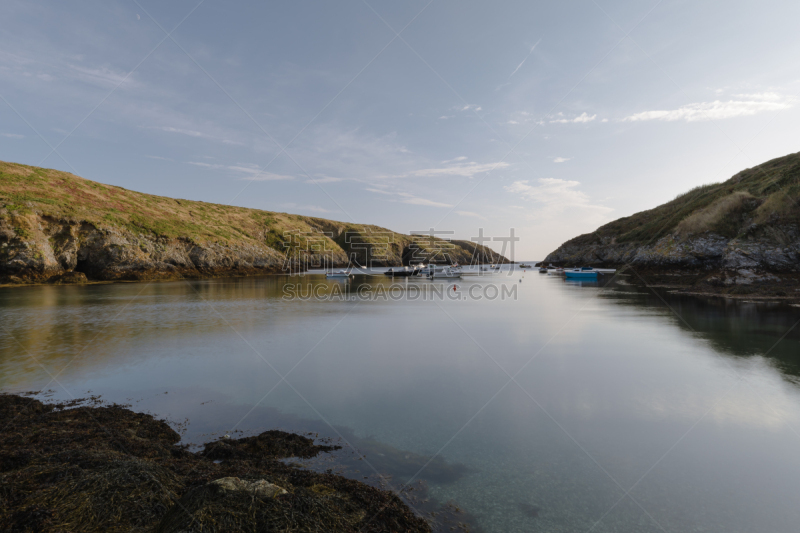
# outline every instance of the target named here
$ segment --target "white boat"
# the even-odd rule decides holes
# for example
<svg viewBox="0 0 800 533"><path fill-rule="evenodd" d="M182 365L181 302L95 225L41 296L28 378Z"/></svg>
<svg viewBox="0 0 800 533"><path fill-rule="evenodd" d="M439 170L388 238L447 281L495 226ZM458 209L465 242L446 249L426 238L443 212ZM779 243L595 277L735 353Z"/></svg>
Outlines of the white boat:
<svg viewBox="0 0 800 533"><path fill-rule="evenodd" d="M457 265L446 266L442 265L435 265L429 264L420 266L417 274L415 275L422 277L430 277L433 275L436 277L442 277L441 275L446 269L451 272L457 272L461 275L461 267Z"/></svg>
<svg viewBox="0 0 800 533"><path fill-rule="evenodd" d="M333 272L327 272L326 274L326 278L348 278L352 275L351 272L343 270L339 270L341 271Z"/></svg>
<svg viewBox="0 0 800 533"><path fill-rule="evenodd" d="M428 274L429 279L449 279L460 278L462 275L461 269L458 267L443 267L440 269L437 267Z"/></svg>

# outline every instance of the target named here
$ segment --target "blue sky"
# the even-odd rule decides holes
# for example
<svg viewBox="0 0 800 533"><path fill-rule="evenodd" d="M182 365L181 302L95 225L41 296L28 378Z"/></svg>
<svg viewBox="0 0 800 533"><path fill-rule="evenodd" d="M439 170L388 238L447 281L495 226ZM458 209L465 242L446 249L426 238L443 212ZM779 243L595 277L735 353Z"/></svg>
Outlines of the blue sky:
<svg viewBox="0 0 800 533"><path fill-rule="evenodd" d="M799 151L800 43L796 29L800 3L779 1L644 1L572 0L560 2L390 1L293 2L135 1L73 3L5 0L0 29L0 159L67 170L93 180L155 194L381 225L403 233L434 227L467 239L483 227L486 235L506 235L512 226L520 237L516 258L539 259L565 240L617 218L658 205L694 186L720 180L771 158Z"/></svg>

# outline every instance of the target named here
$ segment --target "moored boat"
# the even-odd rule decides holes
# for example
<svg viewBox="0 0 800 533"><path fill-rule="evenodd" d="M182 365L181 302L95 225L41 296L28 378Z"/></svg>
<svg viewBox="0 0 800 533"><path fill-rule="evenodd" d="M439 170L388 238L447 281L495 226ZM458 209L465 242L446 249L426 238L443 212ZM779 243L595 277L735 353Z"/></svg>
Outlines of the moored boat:
<svg viewBox="0 0 800 533"><path fill-rule="evenodd" d="M391 268L383 273L386 275L393 277L405 277L417 275L421 270L417 268L401 267L403 268Z"/></svg>
<svg viewBox="0 0 800 533"><path fill-rule="evenodd" d="M593 270L573 269L569 269L564 271L564 275L568 278L593 279L597 279L598 275L598 272Z"/></svg>
<svg viewBox="0 0 800 533"><path fill-rule="evenodd" d="M327 272L326 274L326 278L349 278L352 274L351 272L343 270L339 270L341 271L333 272Z"/></svg>
<svg viewBox="0 0 800 533"><path fill-rule="evenodd" d="M462 274L460 267L443 267L440 269L434 269L427 275L431 279L449 279L460 278Z"/></svg>

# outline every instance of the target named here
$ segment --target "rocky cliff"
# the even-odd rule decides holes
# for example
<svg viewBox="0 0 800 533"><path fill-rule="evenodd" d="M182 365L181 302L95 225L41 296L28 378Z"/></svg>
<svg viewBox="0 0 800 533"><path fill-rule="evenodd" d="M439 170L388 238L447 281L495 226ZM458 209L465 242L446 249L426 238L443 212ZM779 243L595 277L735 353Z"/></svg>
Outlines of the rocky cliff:
<svg viewBox="0 0 800 533"><path fill-rule="evenodd" d="M463 264L508 261L489 249L467 241L454 241L408 236L375 226L344 223L324 219L154 196L86 180L65 172L0 162L0 283L65 283L92 280L138 280L276 273L328 266L342 267L348 264L387 266L422 260L441 262L455 261Z"/></svg>
<svg viewBox="0 0 800 533"><path fill-rule="evenodd" d="M611 222L590 233L568 241L546 257L545 262L564 265L578 265L631 266L652 272L671 270L695 272L710 281L721 280L725 283L748 283L754 280L776 280L780 275L794 277L800 270L800 152L776 159L737 174L725 182L698 187L659 207Z"/></svg>

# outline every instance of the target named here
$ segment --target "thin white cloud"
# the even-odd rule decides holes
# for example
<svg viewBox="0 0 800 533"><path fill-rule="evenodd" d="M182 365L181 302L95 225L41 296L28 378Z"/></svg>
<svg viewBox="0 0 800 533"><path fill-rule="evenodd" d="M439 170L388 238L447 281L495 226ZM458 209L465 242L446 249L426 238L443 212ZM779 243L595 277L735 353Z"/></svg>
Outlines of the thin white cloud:
<svg viewBox="0 0 800 533"><path fill-rule="evenodd" d="M576 117L572 118L561 118L549 121L551 123L587 123L592 121L596 119L596 114L590 116L585 111L582 114Z"/></svg>
<svg viewBox="0 0 800 533"><path fill-rule="evenodd" d="M408 198L401 200L403 203L433 207L441 207L443 208L452 207L452 204L443 203L434 201L427 199L412 196Z"/></svg>
<svg viewBox="0 0 800 533"><path fill-rule="evenodd" d="M392 192L384 190L372 188L365 188L366 191L382 194L389 195L397 194Z"/></svg>
<svg viewBox="0 0 800 533"><path fill-rule="evenodd" d="M593 204L588 195L578 189L580 182L571 180L564 180L553 178L540 178L535 185L528 180L522 180L516 181L503 188L508 192L515 194L524 199L536 202L541 205L539 212L546 215L552 215L567 209L574 208L591 211L597 214L604 215L614 210L607 207Z"/></svg>
<svg viewBox="0 0 800 533"><path fill-rule="evenodd" d="M486 217L477 213L469 211L456 211L456 214L467 217L471 217L478 218L484 220L488 219Z"/></svg>
<svg viewBox="0 0 800 533"><path fill-rule="evenodd" d="M419 197L410 193L390 191L372 188L365 188L365 190L371 192L395 197L397 201L408 204L435 207L452 207L452 204L443 203L424 198Z"/></svg>
<svg viewBox="0 0 800 533"><path fill-rule="evenodd" d="M510 166L507 162L502 162L481 164L474 162L455 164L438 168L428 168L415 170L401 175L393 176L396 177L451 177L451 176L471 178L477 174L488 172L497 169L503 169Z"/></svg>
<svg viewBox="0 0 800 533"><path fill-rule="evenodd" d="M745 94L735 95L735 100L693 103L671 110L656 110L640 112L621 119L629 122L654 120L669 121L682 121L691 122L709 120L717 120L747 116L751 116L762 112L777 111L793 107L796 103L793 98L781 96L775 93L760 93L756 94Z"/></svg>
<svg viewBox="0 0 800 533"><path fill-rule="evenodd" d="M0 136L7 137L7 138L20 139L25 138L25 135L9 133L0 133Z"/></svg>
<svg viewBox="0 0 800 533"><path fill-rule="evenodd" d="M467 110L481 111L483 107L473 104L468 104L460 108L461 111L469 111Z"/></svg>
<svg viewBox="0 0 800 533"><path fill-rule="evenodd" d="M246 175L238 179L253 181L268 181L291 180L295 179L295 176L276 174L260 170L260 167L253 165L230 165L214 164L202 162L187 162L187 164L203 168L215 170L224 170Z"/></svg>
<svg viewBox="0 0 800 533"><path fill-rule="evenodd" d="M330 176L322 175L318 177L314 177L313 179L307 180L310 183L322 184L329 183L335 183L340 182L345 180L345 178L332 177Z"/></svg>
<svg viewBox="0 0 800 533"><path fill-rule="evenodd" d="M448 160L441 161L442 164L448 164L450 163L463 161L468 159L468 157L466 156L461 156Z"/></svg>
<svg viewBox="0 0 800 533"><path fill-rule="evenodd" d="M202 138L209 138L209 136L199 131L172 127L166 126L157 128L163 131L173 133L177 133L193 137Z"/></svg>
<svg viewBox="0 0 800 533"><path fill-rule="evenodd" d="M563 163L568 161L572 159L571 158L557 157L552 161L555 163Z"/></svg>
<svg viewBox="0 0 800 533"><path fill-rule="evenodd" d="M527 56L523 59L509 76L509 78L510 78L520 69L530 56L541 41L541 37L531 48Z"/></svg>

